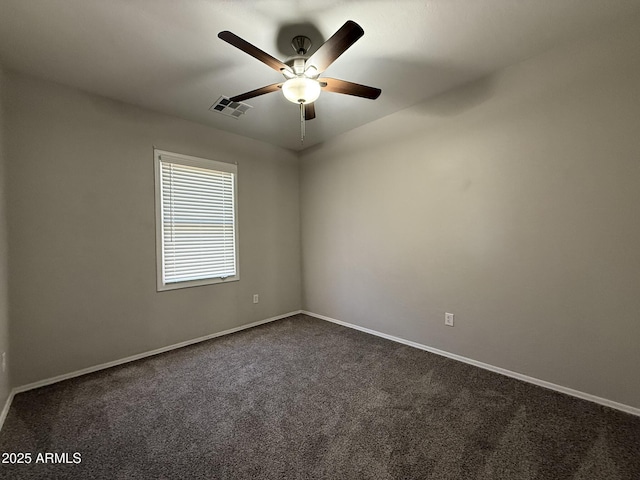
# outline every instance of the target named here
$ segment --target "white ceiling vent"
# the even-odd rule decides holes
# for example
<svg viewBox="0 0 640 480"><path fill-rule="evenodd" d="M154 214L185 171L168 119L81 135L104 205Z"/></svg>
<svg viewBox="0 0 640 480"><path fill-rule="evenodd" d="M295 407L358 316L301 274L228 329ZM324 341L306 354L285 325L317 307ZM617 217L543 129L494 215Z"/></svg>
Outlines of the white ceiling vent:
<svg viewBox="0 0 640 480"><path fill-rule="evenodd" d="M237 119L246 113L249 109L254 107L247 104L239 102L232 102L228 97L222 96L210 107L209 110L217 112L227 116L233 117Z"/></svg>

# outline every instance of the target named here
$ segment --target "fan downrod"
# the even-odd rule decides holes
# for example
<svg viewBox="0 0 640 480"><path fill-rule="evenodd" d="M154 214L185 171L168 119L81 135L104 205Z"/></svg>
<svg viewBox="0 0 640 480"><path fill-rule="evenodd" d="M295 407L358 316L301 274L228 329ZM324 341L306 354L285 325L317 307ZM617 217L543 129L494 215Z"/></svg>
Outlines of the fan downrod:
<svg viewBox="0 0 640 480"><path fill-rule="evenodd" d="M309 50L312 44L311 40L305 36L295 36L292 40L291 45L295 52L299 55L305 55Z"/></svg>

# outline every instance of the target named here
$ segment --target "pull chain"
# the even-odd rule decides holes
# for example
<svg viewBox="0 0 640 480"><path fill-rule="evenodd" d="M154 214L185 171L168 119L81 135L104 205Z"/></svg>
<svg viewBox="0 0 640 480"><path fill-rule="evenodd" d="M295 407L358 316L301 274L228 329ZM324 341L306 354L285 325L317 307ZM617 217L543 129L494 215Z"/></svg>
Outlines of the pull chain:
<svg viewBox="0 0 640 480"><path fill-rule="evenodd" d="M300 111L301 131L301 144L303 143L305 135L305 109L304 105L301 101L300 104Z"/></svg>

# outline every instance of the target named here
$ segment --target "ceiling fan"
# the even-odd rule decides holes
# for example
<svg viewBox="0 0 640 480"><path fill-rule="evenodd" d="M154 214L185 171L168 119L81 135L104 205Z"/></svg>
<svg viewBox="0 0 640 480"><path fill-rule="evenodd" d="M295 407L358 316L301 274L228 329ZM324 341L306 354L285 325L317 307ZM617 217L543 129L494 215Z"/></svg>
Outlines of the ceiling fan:
<svg viewBox="0 0 640 480"><path fill-rule="evenodd" d="M300 105L301 131L301 142L305 134L304 121L316 118L314 103L323 91L345 94L370 99L377 99L381 93L380 89L342 80L320 76L329 66L364 34L364 30L354 21L349 20L311 56L307 55L312 42L305 36L297 36L292 39L292 46L297 54L282 62L229 31L223 31L218 34L219 38L252 56L283 75L286 81L265 86L230 98L231 102L239 102L265 94L277 91L281 89L287 100Z"/></svg>

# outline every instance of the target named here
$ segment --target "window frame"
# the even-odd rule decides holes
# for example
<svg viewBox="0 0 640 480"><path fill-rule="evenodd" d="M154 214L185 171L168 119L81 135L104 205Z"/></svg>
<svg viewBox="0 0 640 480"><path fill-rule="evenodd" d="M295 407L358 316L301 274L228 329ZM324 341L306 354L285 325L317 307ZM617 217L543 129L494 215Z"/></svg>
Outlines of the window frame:
<svg viewBox="0 0 640 480"><path fill-rule="evenodd" d="M231 163L191 156L154 148L154 172L156 231L156 287L158 292L208 285L233 282L240 280L239 260L237 181L237 163ZM234 247L235 275L226 277L215 277L193 280L188 280L169 283L164 282L164 252L162 186L162 171L161 164L162 162L178 164L233 174ZM164 155L172 160L162 159Z"/></svg>

